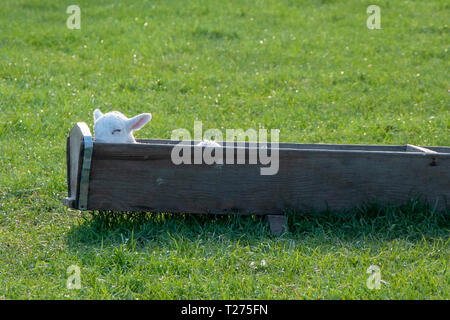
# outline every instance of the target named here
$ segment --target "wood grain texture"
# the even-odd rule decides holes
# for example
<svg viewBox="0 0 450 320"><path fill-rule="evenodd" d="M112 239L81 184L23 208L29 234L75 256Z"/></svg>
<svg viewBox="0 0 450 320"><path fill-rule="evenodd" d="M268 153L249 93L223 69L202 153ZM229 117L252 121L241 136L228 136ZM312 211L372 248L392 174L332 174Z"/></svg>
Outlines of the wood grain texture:
<svg viewBox="0 0 450 320"><path fill-rule="evenodd" d="M369 151L357 149L314 149L308 144L308 149L296 148L279 148L279 173L272 176L260 176L260 164L187 165L174 165L171 160L172 143L118 144L94 143L88 209L93 210L101 209L127 211L180 212L204 213L281 214L287 209L315 210L348 208L372 201L388 204L402 204L412 197L420 196L440 209L450 207L450 154L407 152L405 146L396 151L373 148ZM237 148L223 147L224 154ZM251 147L246 147L247 156Z"/></svg>

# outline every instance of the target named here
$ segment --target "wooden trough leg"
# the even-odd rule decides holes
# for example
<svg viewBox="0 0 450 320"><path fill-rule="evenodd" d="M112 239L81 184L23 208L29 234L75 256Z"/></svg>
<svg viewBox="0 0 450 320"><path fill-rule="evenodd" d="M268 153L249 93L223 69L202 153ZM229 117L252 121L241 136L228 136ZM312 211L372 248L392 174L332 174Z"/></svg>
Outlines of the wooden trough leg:
<svg viewBox="0 0 450 320"><path fill-rule="evenodd" d="M267 215L267 218L269 222L271 233L278 236L279 235L285 230L286 230L287 225L286 224L286 217L283 215Z"/></svg>

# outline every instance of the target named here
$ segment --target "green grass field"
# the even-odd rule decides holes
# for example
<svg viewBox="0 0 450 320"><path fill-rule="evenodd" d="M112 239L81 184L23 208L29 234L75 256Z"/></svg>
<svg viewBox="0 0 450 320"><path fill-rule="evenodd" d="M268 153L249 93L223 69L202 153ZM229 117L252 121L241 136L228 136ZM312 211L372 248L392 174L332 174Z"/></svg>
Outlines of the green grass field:
<svg viewBox="0 0 450 320"><path fill-rule="evenodd" d="M154 120L135 134L137 138L170 138L172 130L182 128L193 130L193 120L202 120L204 129L255 128L280 129L281 142L328 143L450 145L449 62L449 1L413 1L261 0L249 1L98 1L2 0L0 16L0 298L7 299L349 299L449 299L450 212L439 212L414 200L402 207L380 207L376 205L351 210L344 215L333 211L313 217L300 212L289 213L289 231L278 238L271 236L265 221L259 217L201 216L170 214L128 214L69 211L60 203L66 192L65 137L76 122L85 120L92 129L94 108L104 111L119 110L128 116L151 111ZM66 8L73 3L81 7L81 30L68 30ZM366 8L373 3L381 7L381 30L368 30ZM81 267L81 290L66 289L67 269L71 264ZM366 288L368 266L379 265L383 282L379 291Z"/></svg>

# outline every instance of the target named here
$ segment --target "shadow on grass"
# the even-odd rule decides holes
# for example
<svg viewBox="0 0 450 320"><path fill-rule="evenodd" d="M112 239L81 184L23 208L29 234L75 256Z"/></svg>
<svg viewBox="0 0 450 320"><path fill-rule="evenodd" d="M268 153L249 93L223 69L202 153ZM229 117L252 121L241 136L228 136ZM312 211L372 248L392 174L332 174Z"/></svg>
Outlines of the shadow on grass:
<svg viewBox="0 0 450 320"><path fill-rule="evenodd" d="M343 211L327 211L318 213L293 211L287 211L288 231L279 237L271 236L267 221L262 216L244 215L221 215L127 212L96 211L91 213L86 213L80 223L72 228L67 237L68 247L76 247L80 245L99 247L106 245L122 245L132 239L133 244L143 248L150 242L163 244L176 238L187 239L191 241L204 240L225 240L233 242L245 240L249 242L258 242L269 239L287 239L296 240L316 238L320 241L335 239L342 241L354 241L360 239L387 240L398 239L406 239L410 241L418 241L423 239L448 238L450 230L450 211L437 211L425 203L418 201L411 201L402 206L381 206L377 204L372 204Z"/></svg>
<svg viewBox="0 0 450 320"><path fill-rule="evenodd" d="M270 237L270 232L265 217L250 215L219 215L197 214L170 213L127 212L95 211L83 215L83 221L72 227L67 239L70 246L81 244L96 246L102 245L106 243L119 245L131 238L141 246L150 241L159 242L172 241L174 237L181 237L189 239L224 237L231 240L236 240L246 237L254 238L263 237Z"/></svg>

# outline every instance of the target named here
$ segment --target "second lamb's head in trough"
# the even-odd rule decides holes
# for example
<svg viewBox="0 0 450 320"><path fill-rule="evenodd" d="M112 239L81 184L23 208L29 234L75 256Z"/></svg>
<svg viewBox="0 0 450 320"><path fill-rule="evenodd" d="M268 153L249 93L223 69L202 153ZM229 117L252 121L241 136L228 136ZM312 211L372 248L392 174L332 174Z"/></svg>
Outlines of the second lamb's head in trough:
<svg viewBox="0 0 450 320"><path fill-rule="evenodd" d="M133 135L133 131L138 130L143 127L146 123L150 121L152 117L150 113L144 113L129 119L120 112L114 111L103 114L98 108L94 112L94 133L96 142L115 143L136 143Z"/></svg>

